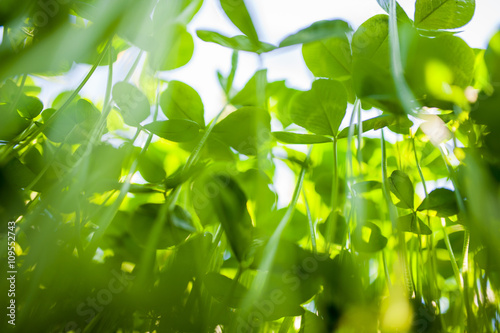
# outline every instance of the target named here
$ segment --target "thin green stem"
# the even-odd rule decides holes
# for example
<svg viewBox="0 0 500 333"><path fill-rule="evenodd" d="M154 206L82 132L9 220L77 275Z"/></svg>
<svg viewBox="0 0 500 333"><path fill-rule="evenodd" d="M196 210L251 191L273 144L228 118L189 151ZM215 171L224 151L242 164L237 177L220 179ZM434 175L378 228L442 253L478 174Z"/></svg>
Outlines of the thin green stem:
<svg viewBox="0 0 500 333"><path fill-rule="evenodd" d="M305 190L304 188L302 192L304 200L304 201L306 208L309 229L313 253L317 253L316 236L314 227L314 223L312 219L311 213L306 194Z"/></svg>
<svg viewBox="0 0 500 333"><path fill-rule="evenodd" d="M142 50L141 49L136 58L129 71L123 81L126 82L128 82L132 76L136 69L142 56L144 51Z"/></svg>
<svg viewBox="0 0 500 333"><path fill-rule="evenodd" d="M461 290L462 288L463 290L463 281L457 263L449 238L448 234L446 230L446 220L443 218L441 218L441 221L443 236L445 243L450 259L452 267L455 277L457 284Z"/></svg>
<svg viewBox="0 0 500 333"><path fill-rule="evenodd" d="M334 240L334 236L336 232L337 220L338 190L339 185L338 159L338 140L334 136L333 143L333 175L332 180L331 203L331 211L327 226L326 241L326 252L328 253L332 244Z"/></svg>

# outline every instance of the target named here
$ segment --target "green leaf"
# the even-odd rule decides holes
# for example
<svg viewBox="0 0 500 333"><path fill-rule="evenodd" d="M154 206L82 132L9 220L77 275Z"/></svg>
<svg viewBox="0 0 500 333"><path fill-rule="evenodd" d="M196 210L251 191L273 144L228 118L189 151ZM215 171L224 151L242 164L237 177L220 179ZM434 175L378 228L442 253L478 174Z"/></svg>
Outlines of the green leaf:
<svg viewBox="0 0 500 333"><path fill-rule="evenodd" d="M365 252L376 252L382 250L387 244L387 238L383 236L380 229L376 224L369 222L365 222L364 224L357 227L354 232L352 239L354 248L358 251Z"/></svg>
<svg viewBox="0 0 500 333"><path fill-rule="evenodd" d="M248 291L248 289L238 282L218 273L212 272L206 274L203 280L209 294L213 297L220 302L225 304L230 307L235 308L239 307L245 296Z"/></svg>
<svg viewBox="0 0 500 333"><path fill-rule="evenodd" d="M384 111L396 114L401 114L405 113L399 101L397 92L390 66L389 41L388 35L389 31L389 17L384 14L382 15L375 15L363 23L354 34L352 40L352 48L353 60L352 67L353 87L356 94L362 101L370 104Z"/></svg>
<svg viewBox="0 0 500 333"><path fill-rule="evenodd" d="M108 144L103 143L93 147L92 151L88 159L88 163L89 163L86 176L83 178L84 182L83 186L88 194L95 193L101 193L115 188L116 184L120 177L125 158L129 151L126 147L116 148ZM84 156L86 147L82 144L75 153L76 156Z"/></svg>
<svg viewBox="0 0 500 333"><path fill-rule="evenodd" d="M321 79L313 82L311 90L296 95L292 102L290 113L291 118L296 124L305 128L310 132L321 135L337 136L339 127L345 115L347 104L347 94L343 85L339 81Z"/></svg>
<svg viewBox="0 0 500 333"><path fill-rule="evenodd" d="M149 149L143 154L139 155L138 162L138 170L143 178L150 183L160 183L166 178L166 173L161 162L155 159L149 152Z"/></svg>
<svg viewBox="0 0 500 333"><path fill-rule="evenodd" d="M215 174L207 179L209 185L215 194L210 197L210 203L222 226L226 234L229 243L237 259L241 262L247 260L246 256L251 245L253 236L253 227L251 219L247 209L247 199L244 193L235 180L227 175L221 174Z"/></svg>
<svg viewBox="0 0 500 333"><path fill-rule="evenodd" d="M438 188L428 194L428 196L424 199L420 205L417 210L419 211L428 210L436 211L438 217L446 217L458 214L459 211L458 206L456 199L455 193L449 189L443 188Z"/></svg>
<svg viewBox="0 0 500 333"><path fill-rule="evenodd" d="M428 235L432 234L432 231L420 218L416 217L415 213L410 213L410 214L398 217L397 224L398 229L404 232L410 232L416 234L421 234ZM416 224L416 220L418 221L418 225Z"/></svg>
<svg viewBox="0 0 500 333"><path fill-rule="evenodd" d="M12 108L10 104L0 104L0 117L2 120L2 124L0 127L0 140L8 141L12 139L22 132L29 125L29 121L24 118L20 116L16 110Z"/></svg>
<svg viewBox="0 0 500 333"><path fill-rule="evenodd" d="M339 37L344 38L346 34L351 32L352 29L347 22L340 20L322 20L312 24L308 27L301 30L285 38L279 45L279 48L293 45L300 44L315 42L320 40L327 39L334 37Z"/></svg>
<svg viewBox="0 0 500 333"><path fill-rule="evenodd" d="M252 107L243 107L231 113L217 124L213 130L213 134L227 144L239 152L246 155L256 155L261 146L270 138L270 117L268 113L260 108Z"/></svg>
<svg viewBox="0 0 500 333"><path fill-rule="evenodd" d="M405 113L397 97L397 90L389 68L384 68L369 59L355 59L353 62L353 85L357 96L364 102L366 102L381 110L400 115Z"/></svg>
<svg viewBox="0 0 500 333"><path fill-rule="evenodd" d="M411 22L411 21L408 16L404 10L399 4L400 3L396 2L396 12L398 21ZM390 0L377 0L378 4L383 8L385 12L389 14L390 10Z"/></svg>
<svg viewBox="0 0 500 333"><path fill-rule="evenodd" d="M417 28L433 30L440 29L453 29L461 27L467 24L473 17L475 10L475 0L417 0L415 6L415 25Z"/></svg>
<svg viewBox="0 0 500 333"><path fill-rule="evenodd" d="M118 82L113 86L112 95L115 102L119 107L126 124L133 126L136 126L146 119L150 114L150 105L147 98L138 88L131 84L126 82Z"/></svg>
<svg viewBox="0 0 500 333"><path fill-rule="evenodd" d="M414 209L414 192L413 185L410 179L407 174L398 170L394 170L389 179L389 186L391 191L400 201L400 205L405 208Z"/></svg>
<svg viewBox="0 0 500 333"><path fill-rule="evenodd" d="M23 94L20 98L17 107L19 111L24 117L32 119L38 116L39 115L43 108L43 104L38 98L31 96L27 96Z"/></svg>
<svg viewBox="0 0 500 333"><path fill-rule="evenodd" d="M362 121L362 132L364 133L371 130L377 130L393 124L396 118L392 115L381 115L364 121ZM349 134L349 127L345 127L338 135L338 138L347 138ZM358 133L358 125L355 123L353 135L356 136Z"/></svg>
<svg viewBox="0 0 500 333"><path fill-rule="evenodd" d="M428 102L422 102L429 106L433 106L430 97L441 100L451 97L452 86L456 86L464 89L471 84L474 72L475 64L475 56L473 50L469 47L465 41L458 37L450 35L443 35L435 38L416 37L410 48L405 69L405 75L410 86L416 96L427 97Z"/></svg>
<svg viewBox="0 0 500 333"><path fill-rule="evenodd" d="M248 37L243 35L239 35L232 37L228 37L221 34L213 31L203 30L197 30L196 32L198 37L202 40L206 42L211 42L226 47L236 50L243 51L251 52L259 54L272 51L276 49L276 46L263 42L252 42Z"/></svg>
<svg viewBox="0 0 500 333"><path fill-rule="evenodd" d="M194 48L194 43L193 38L183 25L179 24L176 24L156 32L154 36L154 42L153 49L148 60L149 65L154 70L161 70L161 71L177 69L187 64L193 56Z"/></svg>
<svg viewBox="0 0 500 333"><path fill-rule="evenodd" d="M64 112L56 114L56 118L51 120L42 132L50 139L55 142L66 142L72 144L81 142L87 140L100 116L100 112L89 102L83 99L79 99L69 105L69 107ZM41 116L44 122L53 117L53 115L57 110L50 108L43 111Z"/></svg>
<svg viewBox="0 0 500 333"><path fill-rule="evenodd" d="M243 89L238 92L230 101L232 105L239 106L256 106L264 108L266 100L260 98L261 94L265 94L265 88L267 84L267 70L263 69L256 72L245 85ZM260 88L263 91L259 91Z"/></svg>
<svg viewBox="0 0 500 333"><path fill-rule="evenodd" d="M364 58L369 59L378 64L384 68L388 68L390 60L389 51L389 40L388 42L389 26L388 24L389 18L386 14L380 14L372 17L363 23L355 32L352 39L352 53L354 59Z"/></svg>
<svg viewBox="0 0 500 333"><path fill-rule="evenodd" d="M289 111L291 103L290 102L295 95L301 91L291 88L287 87L284 80L280 81L271 82L267 85L266 90L268 97L270 101L269 109L283 125L283 129L290 125L293 122L291 121ZM276 101L276 103L272 102Z"/></svg>
<svg viewBox="0 0 500 333"><path fill-rule="evenodd" d="M326 143L334 141L330 138L325 136L309 134L302 134L287 132L280 131L276 132L272 132L272 135L279 141L283 143L290 144L309 144Z"/></svg>
<svg viewBox="0 0 500 333"><path fill-rule="evenodd" d="M243 0L220 0L220 3L224 11L233 24L244 34L249 37L252 42L258 43L259 39L251 18L249 13Z"/></svg>
<svg viewBox="0 0 500 333"><path fill-rule="evenodd" d="M198 124L193 121L189 120L181 119L171 119L173 120L159 121L154 122L144 125L145 128L154 134L162 138L175 142L186 142L195 139L198 135L200 128Z"/></svg>
<svg viewBox="0 0 500 333"><path fill-rule="evenodd" d="M159 240L157 248L164 248L178 244L185 240L192 232L196 231L192 224L191 218L188 213L183 210L180 206L176 206L173 211L169 215L165 222L159 238ZM139 245L146 246L149 237L162 206L161 204L156 204L148 203L138 207L128 222L128 227L130 232ZM182 219L182 223L178 222Z"/></svg>
<svg viewBox="0 0 500 333"><path fill-rule="evenodd" d="M204 106L198 93L190 86L182 82L173 80L169 82L167 89L161 94L160 101L160 105L164 114L170 119L184 119L193 121L199 124L201 128L205 128L204 111Z"/></svg>
<svg viewBox="0 0 500 333"><path fill-rule="evenodd" d="M352 58L350 45L347 36L343 36L330 38L310 43L304 44L302 48L302 55L307 66L316 77L323 77L340 80L348 80L351 76Z"/></svg>
<svg viewBox="0 0 500 333"><path fill-rule="evenodd" d="M484 55L484 59L490 78L491 82L498 84L500 83L500 31L497 31L494 35L489 42L486 50Z"/></svg>

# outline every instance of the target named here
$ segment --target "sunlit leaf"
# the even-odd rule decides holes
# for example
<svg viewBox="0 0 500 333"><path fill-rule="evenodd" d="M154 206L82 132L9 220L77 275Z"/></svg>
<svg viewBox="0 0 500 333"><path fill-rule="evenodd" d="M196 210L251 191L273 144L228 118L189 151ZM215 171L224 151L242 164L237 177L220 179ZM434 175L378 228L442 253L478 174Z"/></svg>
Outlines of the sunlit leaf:
<svg viewBox="0 0 500 333"><path fill-rule="evenodd" d="M264 107L265 99L261 98L266 94L265 90L267 83L267 70L260 70L255 73L245 85L235 96L231 98L231 104L238 106L257 106L262 108Z"/></svg>
<svg viewBox="0 0 500 333"><path fill-rule="evenodd" d="M199 124L202 129L205 125L204 114L204 107L201 99L198 93L190 86L182 82L173 80L169 82L167 89L161 94L160 101L160 105L164 114L170 119L185 119L193 121Z"/></svg>
<svg viewBox="0 0 500 333"><path fill-rule="evenodd" d="M150 105L147 98L138 88L131 84L126 82L118 82L113 87L112 94L114 100L120 109L125 122L129 125L136 126L150 115Z"/></svg>
<svg viewBox="0 0 500 333"><path fill-rule="evenodd" d="M425 29L453 29L461 27L468 23L473 17L475 9L475 0L417 0L415 6L415 24L418 28Z"/></svg>
<svg viewBox="0 0 500 333"><path fill-rule="evenodd" d="M322 135L337 136L339 127L345 115L347 104L347 95L344 87L339 81L327 80L322 79L313 82L311 90L299 94L294 98L290 113L292 120L297 124L316 134Z"/></svg>
<svg viewBox="0 0 500 333"><path fill-rule="evenodd" d="M324 21L319 21L312 24L308 27L301 30L296 33L289 36L282 40L279 47L284 47L298 44L302 44L314 42L325 39L336 37L344 38L346 34L352 31L352 29L347 22L340 20L322 20Z"/></svg>
<svg viewBox="0 0 500 333"><path fill-rule="evenodd" d="M351 50L348 38L345 34L344 36L334 37L304 44L302 48L302 52L304 60L307 66L316 77L325 77L340 80L346 80L350 78L352 69L352 59Z"/></svg>
<svg viewBox="0 0 500 333"><path fill-rule="evenodd" d="M261 109L253 107L243 107L231 113L217 124L214 128L213 133L227 144L239 152L248 155L256 155L264 143L270 139L270 117L268 113Z"/></svg>
<svg viewBox="0 0 500 333"><path fill-rule="evenodd" d="M242 51L253 52L259 54L272 51L276 49L276 46L263 42L252 42L248 37L243 35L239 35L232 37L228 37L221 34L213 31L203 30L197 30L197 36L201 39L206 42L210 42L218 44L222 46L236 50Z"/></svg>
<svg viewBox="0 0 500 333"><path fill-rule="evenodd" d="M394 170L389 179L389 186L392 193L400 200L400 204L405 208L414 209L414 192L413 185L410 179L407 174L398 170Z"/></svg>
<svg viewBox="0 0 500 333"><path fill-rule="evenodd" d="M193 121L188 120L184 119L171 119L173 120L159 121L154 122L144 125L144 129L145 128L153 133L158 136L170 141L179 142L184 142L189 141L195 139L198 135L200 128L198 124Z"/></svg>
<svg viewBox="0 0 500 333"><path fill-rule="evenodd" d="M235 26L244 34L250 38L253 43L258 43L259 39L255 28L249 13L245 4L244 0L219 0L222 8L226 14Z"/></svg>

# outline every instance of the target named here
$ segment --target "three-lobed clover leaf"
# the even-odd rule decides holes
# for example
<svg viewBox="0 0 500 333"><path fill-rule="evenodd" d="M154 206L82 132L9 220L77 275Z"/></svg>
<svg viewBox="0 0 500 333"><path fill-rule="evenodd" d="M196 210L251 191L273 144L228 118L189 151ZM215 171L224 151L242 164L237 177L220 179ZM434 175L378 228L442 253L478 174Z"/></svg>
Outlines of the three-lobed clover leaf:
<svg viewBox="0 0 500 333"><path fill-rule="evenodd" d="M332 80L321 79L313 82L311 90L298 94L291 102L290 115L292 120L298 125L315 134L336 137L341 123L345 115L347 106L347 94L345 88L340 82Z"/></svg>

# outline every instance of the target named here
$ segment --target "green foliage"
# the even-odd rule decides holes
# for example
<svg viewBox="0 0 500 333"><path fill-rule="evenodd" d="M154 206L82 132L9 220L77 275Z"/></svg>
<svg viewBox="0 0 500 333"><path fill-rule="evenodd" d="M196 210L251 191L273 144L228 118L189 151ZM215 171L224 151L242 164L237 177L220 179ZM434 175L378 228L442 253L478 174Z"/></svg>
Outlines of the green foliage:
<svg viewBox="0 0 500 333"><path fill-rule="evenodd" d="M152 133L160 137L171 141L178 142L184 142L194 140L198 135L200 127L196 122L190 120L184 119L176 119L172 118L171 120L163 121L158 121L150 123L145 125L144 128L148 130Z"/></svg>
<svg viewBox="0 0 500 333"><path fill-rule="evenodd" d="M256 42L252 41L249 37L243 35L239 35L232 37L228 37L221 34L213 31L203 30L197 30L197 36L204 41L218 44L222 46L236 50L243 51L253 52L259 54L272 51L277 48L269 43L260 42Z"/></svg>
<svg viewBox="0 0 500 333"><path fill-rule="evenodd" d="M6 1L0 2L0 25L3 29L0 58L0 210L2 253L2 308L8 310L0 326L1 332L454 332L496 332L499 326L500 186L500 31L493 35L486 50L472 49L452 30L466 25L474 16L474 0L416 0L414 22L396 1L376 0L387 14L372 16L355 30L343 20L323 20L290 34L276 46L265 42L253 13L243 0L220 0L220 14L243 33L232 38L210 30L198 30L193 37L187 27L202 6L203 0L153 1ZM231 49L232 57L227 72L216 72L223 100L220 113L212 119L197 90L182 81L170 80L167 72L188 64L194 53L194 37ZM263 60L266 52L287 52L301 44L303 61L314 77L310 90L302 91L289 87L284 80L272 81L264 62L242 87L237 86L241 51ZM85 63L88 75L46 103L43 82ZM91 102L82 90L98 70L109 74L101 99ZM139 54L126 74L116 62L123 54ZM11 322L10 299L15 299L15 327ZM15 274L15 298L11 293L10 274Z"/></svg>
<svg viewBox="0 0 500 333"><path fill-rule="evenodd" d="M203 127L205 126L204 113L204 107L200 97L196 91L188 85L179 81L170 81L166 90L161 94L160 101L160 105L164 114L171 120L178 119L186 119L198 123L199 126Z"/></svg>
<svg viewBox="0 0 500 333"><path fill-rule="evenodd" d="M427 29L453 29L461 27L468 23L473 17L475 9L475 0L461 0L457 1L453 0L417 0L415 6L415 23L418 28Z"/></svg>
<svg viewBox="0 0 500 333"><path fill-rule="evenodd" d="M291 119L297 124L316 134L336 137L341 123L345 115L347 104L347 96L344 88L339 82L331 80L318 80L313 82L311 90L299 94L294 98L292 107L290 110Z"/></svg>

